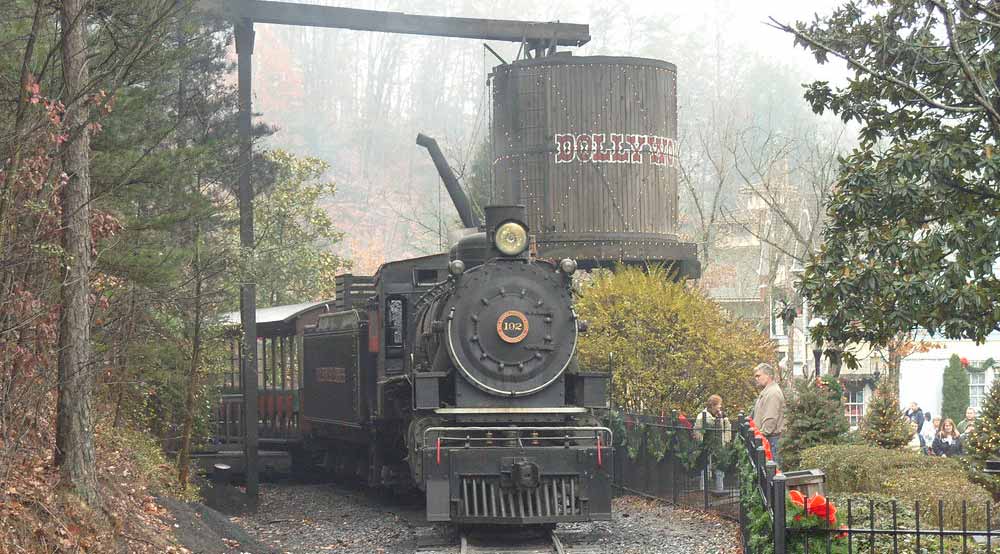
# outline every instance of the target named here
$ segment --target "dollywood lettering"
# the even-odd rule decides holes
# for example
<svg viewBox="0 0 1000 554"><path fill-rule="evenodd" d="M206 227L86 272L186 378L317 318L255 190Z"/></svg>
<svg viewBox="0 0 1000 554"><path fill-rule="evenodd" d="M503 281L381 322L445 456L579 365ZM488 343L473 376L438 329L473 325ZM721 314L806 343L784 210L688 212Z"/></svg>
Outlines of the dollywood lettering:
<svg viewBox="0 0 1000 554"><path fill-rule="evenodd" d="M574 161L600 163L619 163L640 164L644 163L644 158L654 165L673 167L678 167L678 146L673 138L650 135L615 133L586 133L578 134L567 133L554 135L556 146L555 163L569 163Z"/></svg>

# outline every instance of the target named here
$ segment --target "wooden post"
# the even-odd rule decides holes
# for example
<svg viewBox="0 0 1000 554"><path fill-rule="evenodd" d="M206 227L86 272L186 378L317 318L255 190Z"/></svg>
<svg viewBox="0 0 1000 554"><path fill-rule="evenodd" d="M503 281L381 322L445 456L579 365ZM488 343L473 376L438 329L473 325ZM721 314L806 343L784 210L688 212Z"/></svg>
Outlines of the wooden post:
<svg viewBox="0 0 1000 554"><path fill-rule="evenodd" d="M244 333L243 338L242 374L244 417L244 450L247 494L252 508L256 508L259 491L258 460L257 355L256 308L256 290L254 260L253 197L250 179L252 159L251 114L251 70L254 34L252 20L239 20L235 26L238 72L238 95L239 103L238 126L239 153L238 160L238 171L241 250L244 263L241 288L241 321Z"/></svg>

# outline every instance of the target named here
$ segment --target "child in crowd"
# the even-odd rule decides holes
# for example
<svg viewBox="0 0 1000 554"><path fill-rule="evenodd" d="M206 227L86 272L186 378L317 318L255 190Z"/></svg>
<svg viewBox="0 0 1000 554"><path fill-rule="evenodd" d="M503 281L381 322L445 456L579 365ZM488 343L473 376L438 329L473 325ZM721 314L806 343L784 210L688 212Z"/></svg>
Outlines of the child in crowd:
<svg viewBox="0 0 1000 554"><path fill-rule="evenodd" d="M925 446L924 453L928 454L932 453L932 445L938 433L941 422L941 417L939 416L931 417L931 413L927 413L929 423L925 423L921 432Z"/></svg>

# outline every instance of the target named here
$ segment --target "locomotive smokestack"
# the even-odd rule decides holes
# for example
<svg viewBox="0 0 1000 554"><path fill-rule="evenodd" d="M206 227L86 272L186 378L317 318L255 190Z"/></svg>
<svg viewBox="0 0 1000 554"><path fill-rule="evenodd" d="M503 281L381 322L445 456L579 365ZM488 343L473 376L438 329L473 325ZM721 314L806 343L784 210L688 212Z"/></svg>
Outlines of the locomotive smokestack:
<svg viewBox="0 0 1000 554"><path fill-rule="evenodd" d="M458 181L437 145L436 140L423 134L418 134L416 140L417 144L427 149L442 180L455 206L464 227L469 228L478 228L480 223L478 219L474 214L467 196L460 186Z"/></svg>

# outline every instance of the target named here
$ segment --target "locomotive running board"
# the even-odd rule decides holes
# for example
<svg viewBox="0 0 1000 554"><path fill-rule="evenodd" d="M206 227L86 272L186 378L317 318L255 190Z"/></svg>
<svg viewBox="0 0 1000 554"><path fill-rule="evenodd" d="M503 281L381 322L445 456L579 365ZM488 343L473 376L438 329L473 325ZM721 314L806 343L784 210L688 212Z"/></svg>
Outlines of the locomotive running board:
<svg viewBox="0 0 1000 554"><path fill-rule="evenodd" d="M495 407L491 408L438 408L433 411L440 415L451 415L472 414L476 415L489 414L574 414L587 413L587 408L581 407L539 407L535 408L525 407Z"/></svg>

